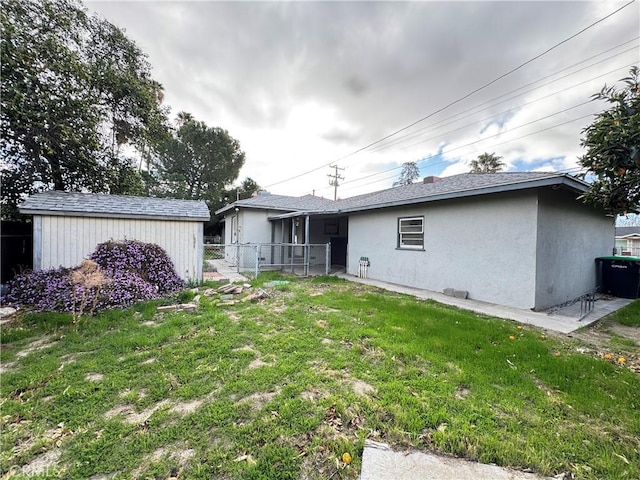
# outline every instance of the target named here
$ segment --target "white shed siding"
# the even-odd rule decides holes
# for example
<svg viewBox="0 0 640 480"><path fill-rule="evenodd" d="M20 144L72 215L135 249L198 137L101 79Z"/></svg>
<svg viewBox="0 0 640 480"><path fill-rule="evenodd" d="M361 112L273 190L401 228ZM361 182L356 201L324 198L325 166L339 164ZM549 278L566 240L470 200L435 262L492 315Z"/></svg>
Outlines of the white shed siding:
<svg viewBox="0 0 640 480"><path fill-rule="evenodd" d="M166 251L173 262L177 272L184 280L200 280L202 272L202 222L156 220L57 216L46 216L41 216L41 233L43 241L34 243L34 248L40 248L40 252L34 252L34 261L40 260L40 265L34 264L34 268L55 268L61 266L70 267L78 265L93 252L98 244L111 240L117 241L126 239L158 244Z"/></svg>
<svg viewBox="0 0 640 480"><path fill-rule="evenodd" d="M370 213L352 214L349 219L348 274L357 275L359 257L366 256L370 259L369 278L436 291L449 287L468 291L470 298L522 308L533 308L535 300L535 257L537 196L535 192L515 192L481 197L472 199L436 202L420 206L389 209ZM424 250L397 250L397 217L424 216Z"/></svg>
<svg viewBox="0 0 640 480"><path fill-rule="evenodd" d="M585 205L572 194L560 190L544 189L539 192L536 265L536 309L544 309L578 297L596 286L596 257L610 255L614 244L614 219Z"/></svg>

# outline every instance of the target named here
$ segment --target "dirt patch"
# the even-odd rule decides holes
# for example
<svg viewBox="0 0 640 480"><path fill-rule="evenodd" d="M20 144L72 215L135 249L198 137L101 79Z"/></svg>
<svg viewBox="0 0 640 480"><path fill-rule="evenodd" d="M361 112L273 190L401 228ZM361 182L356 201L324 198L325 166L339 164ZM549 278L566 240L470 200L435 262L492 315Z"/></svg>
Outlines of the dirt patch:
<svg viewBox="0 0 640 480"><path fill-rule="evenodd" d="M151 364L156 362L157 360L157 359L152 357L140 363L145 364Z"/></svg>
<svg viewBox="0 0 640 480"><path fill-rule="evenodd" d="M39 351L50 347L58 343L57 341L53 340L51 336L46 336L32 342L28 345L22 350L16 354L16 357L22 358L36 351Z"/></svg>
<svg viewBox="0 0 640 480"><path fill-rule="evenodd" d="M280 389L270 392L257 392L246 397L241 398L237 403L250 403L254 410L258 410L271 401L280 393Z"/></svg>
<svg viewBox="0 0 640 480"><path fill-rule="evenodd" d="M169 400L164 400L140 412L135 412L134 406L130 405L117 405L105 413L105 418L110 419L120 415L122 415L125 422L131 424L138 425L145 422L158 410L170 404Z"/></svg>
<svg viewBox="0 0 640 480"><path fill-rule="evenodd" d="M321 343L327 345L332 343L332 340L327 338L323 338L321 341Z"/></svg>
<svg viewBox="0 0 640 480"><path fill-rule="evenodd" d="M160 324L154 321L149 320L149 321L142 322L141 325L153 327L159 327L160 325Z"/></svg>
<svg viewBox="0 0 640 480"><path fill-rule="evenodd" d="M232 349L232 352L250 352L256 355L258 355L261 353L256 350L250 345L244 345L244 346Z"/></svg>
<svg viewBox="0 0 640 480"><path fill-rule="evenodd" d="M27 477L46 474L48 476L54 474L61 474L62 472L58 465L58 462L61 455L61 450L56 448L56 449L45 452L44 454L37 457L29 463L20 468L20 473Z"/></svg>
<svg viewBox="0 0 640 480"><path fill-rule="evenodd" d="M321 398L329 396L329 393L315 389L311 389L305 391L300 394L300 398L304 400L310 401L315 403L316 402Z"/></svg>
<svg viewBox="0 0 640 480"><path fill-rule="evenodd" d="M91 353L95 353L92 351L88 351L90 352L79 352L67 354L60 357L62 365L66 366L76 362L80 357Z"/></svg>
<svg viewBox="0 0 640 480"><path fill-rule="evenodd" d="M471 390L465 385L459 385L454 393L454 397L459 400L464 400L471 392Z"/></svg>
<svg viewBox="0 0 640 480"><path fill-rule="evenodd" d="M104 379L104 375L100 373L90 372L92 373L87 373L86 377L85 375L85 380L92 382L100 382Z"/></svg>
<svg viewBox="0 0 640 480"><path fill-rule="evenodd" d="M351 386L353 390L357 395L367 397L371 394L377 393L377 389L371 385L359 379L351 379Z"/></svg>
<svg viewBox="0 0 640 480"><path fill-rule="evenodd" d="M180 402L175 404L171 407L170 412L179 414L180 415L185 415L190 414L194 412L203 404L202 400L197 399L189 402Z"/></svg>
<svg viewBox="0 0 640 480"><path fill-rule="evenodd" d="M4 374L13 371L13 367L15 366L15 362L5 362L0 364L0 374Z"/></svg>
<svg viewBox="0 0 640 480"><path fill-rule="evenodd" d="M604 359L619 366L628 368L640 375L640 328L622 325L611 319L599 322L584 329L566 335L549 333L563 340L577 340L582 344L578 346L572 345L566 347L581 353Z"/></svg>
<svg viewBox="0 0 640 480"><path fill-rule="evenodd" d="M274 364L265 362L264 361L260 359L256 359L252 361L251 361L247 367L249 369L256 369L265 366L271 366Z"/></svg>

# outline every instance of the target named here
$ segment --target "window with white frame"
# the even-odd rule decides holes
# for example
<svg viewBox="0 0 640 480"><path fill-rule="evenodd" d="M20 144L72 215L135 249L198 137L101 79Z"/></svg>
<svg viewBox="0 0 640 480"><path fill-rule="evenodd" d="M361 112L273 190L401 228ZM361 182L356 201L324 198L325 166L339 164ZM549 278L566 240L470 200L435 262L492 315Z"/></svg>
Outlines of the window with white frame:
<svg viewBox="0 0 640 480"><path fill-rule="evenodd" d="M400 217L398 220L398 248L403 249L424 249L424 217Z"/></svg>

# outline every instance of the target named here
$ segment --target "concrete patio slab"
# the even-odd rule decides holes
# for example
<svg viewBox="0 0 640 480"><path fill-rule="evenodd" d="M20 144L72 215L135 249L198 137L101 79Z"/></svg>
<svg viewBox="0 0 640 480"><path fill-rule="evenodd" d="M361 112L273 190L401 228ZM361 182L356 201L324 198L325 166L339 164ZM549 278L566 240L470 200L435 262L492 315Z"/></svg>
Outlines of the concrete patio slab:
<svg viewBox="0 0 640 480"><path fill-rule="evenodd" d="M537 475L491 465L482 464L452 457L420 452L395 452L386 444L370 441L366 441L363 454L360 480L494 480L540 480L546 478Z"/></svg>
<svg viewBox="0 0 640 480"><path fill-rule="evenodd" d="M225 279L231 282L247 282L248 278L242 275L237 272L237 267L229 264L223 260L208 260L208 262L214 266L217 272L211 272L219 274L216 277L210 276L213 280L220 281L221 279Z"/></svg>
<svg viewBox="0 0 640 480"><path fill-rule="evenodd" d="M442 303L490 316L507 319L566 334L593 323L605 316L633 302L634 300L611 297L601 297L595 302L594 309L582 319L570 308L564 309L560 312L551 315L546 312L538 312L493 304L472 299L464 299L448 296L441 293L413 288L370 279L365 279L341 273L338 277L351 281L370 285L398 293L402 293L425 299L432 299Z"/></svg>

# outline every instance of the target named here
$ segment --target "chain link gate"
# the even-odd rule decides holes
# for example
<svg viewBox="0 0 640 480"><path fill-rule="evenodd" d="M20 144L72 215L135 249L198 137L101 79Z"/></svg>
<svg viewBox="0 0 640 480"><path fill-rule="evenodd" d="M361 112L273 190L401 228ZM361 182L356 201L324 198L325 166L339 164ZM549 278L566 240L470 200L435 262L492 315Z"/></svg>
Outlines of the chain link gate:
<svg viewBox="0 0 640 480"><path fill-rule="evenodd" d="M307 276L323 274L328 275L330 271L330 261L331 255L330 244L257 243L237 244L204 244L204 250L205 270L213 265L213 261L223 261L236 269L237 273L250 272L256 276L262 271L273 270L287 271L297 275Z"/></svg>

